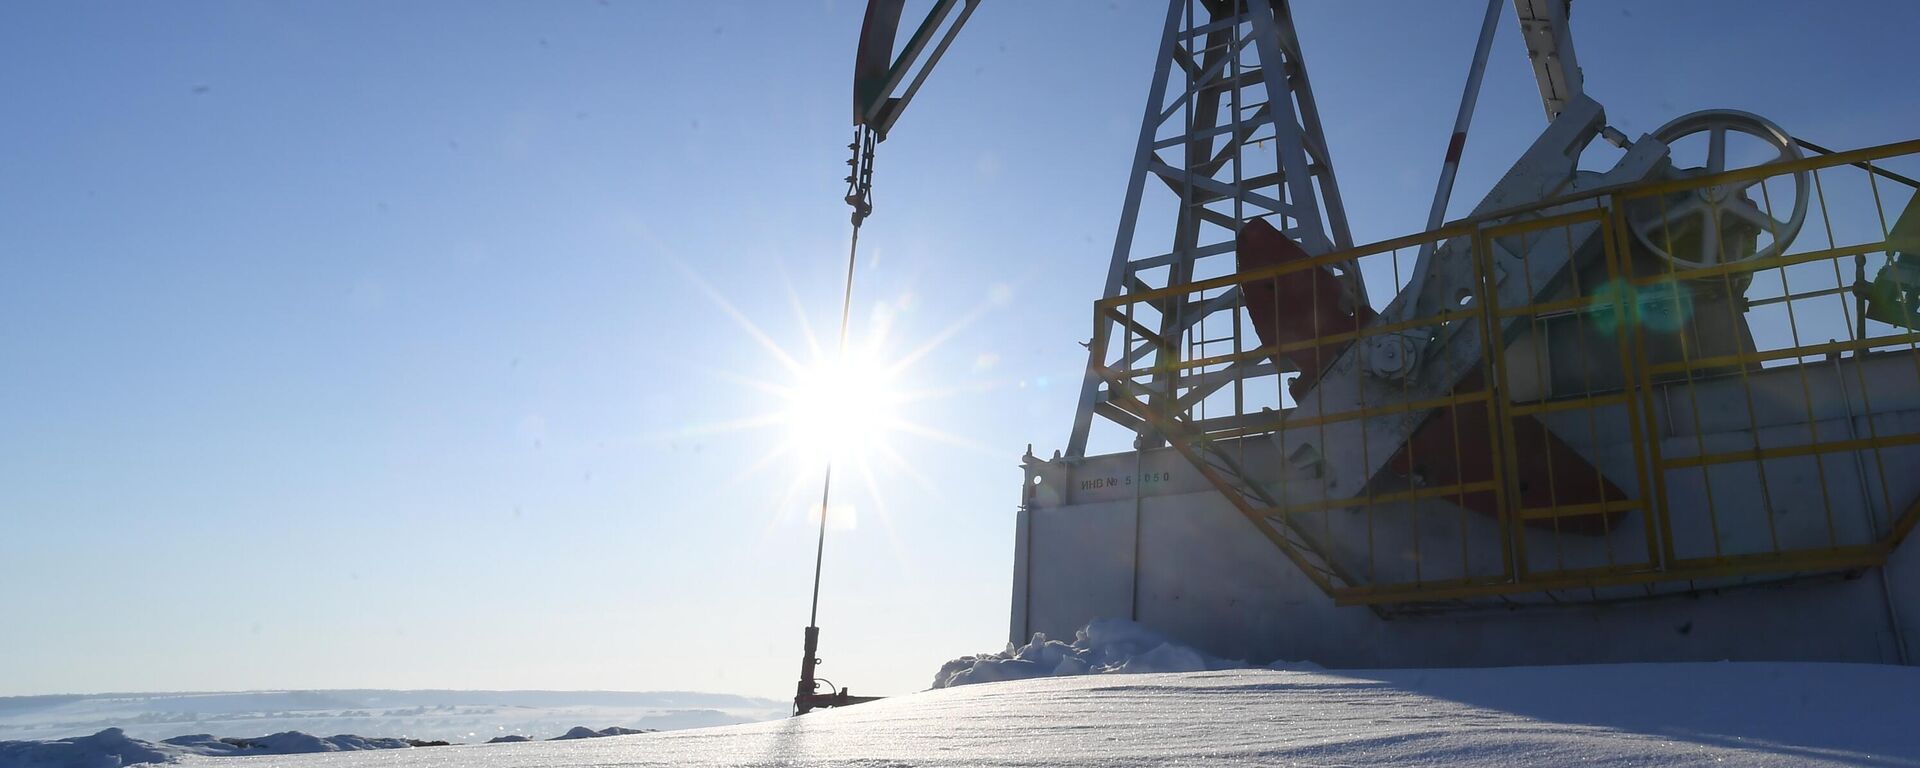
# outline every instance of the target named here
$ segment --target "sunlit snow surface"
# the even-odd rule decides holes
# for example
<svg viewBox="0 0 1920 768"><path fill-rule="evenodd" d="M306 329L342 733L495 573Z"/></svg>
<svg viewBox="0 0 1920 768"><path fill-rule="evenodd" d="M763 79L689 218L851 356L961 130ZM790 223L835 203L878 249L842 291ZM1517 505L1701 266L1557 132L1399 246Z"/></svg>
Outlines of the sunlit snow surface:
<svg viewBox="0 0 1920 768"><path fill-rule="evenodd" d="M973 685L932 691L776 722L603 739L259 758L190 758L185 765L352 767L763 766L950 766L1131 765L1468 766L1551 765L1654 766L1703 765L1782 766L1828 765L1920 766L1920 669L1865 665L1783 664L1622 665L1464 670L1308 671L1251 670L1052 678Z"/></svg>

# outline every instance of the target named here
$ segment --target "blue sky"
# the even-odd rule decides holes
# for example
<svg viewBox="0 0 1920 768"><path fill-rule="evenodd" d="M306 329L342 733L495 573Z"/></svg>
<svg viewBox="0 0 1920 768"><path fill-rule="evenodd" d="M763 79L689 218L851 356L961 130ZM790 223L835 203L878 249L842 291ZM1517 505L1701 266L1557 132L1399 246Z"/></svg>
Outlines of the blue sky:
<svg viewBox="0 0 1920 768"><path fill-rule="evenodd" d="M799 358L835 321L847 230L841 180L857 2L684 3L586 0L548 3L12 3L0 18L0 328L0 695L121 690L364 687L695 689L783 696L791 690L812 569L811 493L785 493L815 467L794 457L759 461L787 436L782 428L727 428L783 408L764 388L793 378L725 307ZM928 432L890 439L904 467L878 461L873 481L840 484L859 521L828 539L823 675L867 693L921 689L942 660L1005 642L1019 454L1062 446L1124 184L1161 15L1160 3L1017 3L987 0L879 154L874 217L865 230L853 336L888 360L922 350L896 384L933 395L897 409ZM1912 138L1920 121L1910 49L1920 7L1909 3L1587 2L1572 20L1589 91L1630 136L1697 108L1748 108L1815 142L1849 148ZM1474 2L1300 3L1296 11L1357 241L1420 228L1482 8ZM1468 209L1545 122L1511 17L1504 16L1454 203Z"/></svg>

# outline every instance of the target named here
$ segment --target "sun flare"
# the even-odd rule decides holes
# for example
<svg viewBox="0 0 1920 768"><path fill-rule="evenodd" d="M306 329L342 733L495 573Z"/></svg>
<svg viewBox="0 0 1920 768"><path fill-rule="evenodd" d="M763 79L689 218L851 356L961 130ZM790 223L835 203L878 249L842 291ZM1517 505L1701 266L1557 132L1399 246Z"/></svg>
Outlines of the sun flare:
<svg viewBox="0 0 1920 768"><path fill-rule="evenodd" d="M786 419L790 433L788 438L798 453L805 459L865 462L874 451L883 449L896 420L895 407L901 399L889 370L870 355L851 351L842 360L824 360L802 371L787 396Z"/></svg>
<svg viewBox="0 0 1920 768"><path fill-rule="evenodd" d="M986 379L927 388L914 385L928 374L922 369L935 351L1005 298L1001 289L908 349L892 348L894 319L913 305L911 292L873 305L865 320L856 320L844 351L835 338L816 335L799 298L788 285L793 321L779 327L798 336L783 343L721 293L689 270L688 277L777 367L752 373L714 370L715 375L758 392L756 414L723 421L687 425L671 431L673 435L759 433L770 439L757 442L759 455L744 459L725 484L764 484L773 477L774 501L766 532L793 521L818 522L823 468L832 467L834 492L827 527L842 531L873 520L891 537L891 508L881 489L904 481L931 496L940 490L902 451L940 445L996 456L995 451L920 420L948 413L956 396L990 390L995 384ZM858 513L841 492L850 490L861 503Z"/></svg>

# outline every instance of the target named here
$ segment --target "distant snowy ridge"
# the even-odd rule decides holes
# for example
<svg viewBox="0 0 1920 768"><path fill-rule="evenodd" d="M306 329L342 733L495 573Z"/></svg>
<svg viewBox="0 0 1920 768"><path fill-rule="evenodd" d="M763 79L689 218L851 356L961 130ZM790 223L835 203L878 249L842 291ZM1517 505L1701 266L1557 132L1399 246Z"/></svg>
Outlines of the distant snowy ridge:
<svg viewBox="0 0 1920 768"><path fill-rule="evenodd" d="M152 763L172 763L185 756L217 757L268 756L445 746L447 742L424 742L399 738L373 738L350 735L320 737L293 731L252 738L219 738L206 734L185 735L152 742L129 737L120 728L108 728L92 735L54 740L28 741L0 741L0 768L117 768L121 766ZM556 741L648 733L652 731L611 726L597 731L580 725L551 740ZM529 740L524 737L504 737L488 743Z"/></svg>
<svg viewBox="0 0 1920 768"><path fill-rule="evenodd" d="M0 741L54 739L90 735L112 726L133 738L155 741L185 733L255 734L297 731L312 734L354 733L471 743L516 733L532 740L550 739L581 723L651 730L665 730L753 722L787 717L791 702L737 695L693 692L379 690L294 690L217 693L125 693L0 697Z"/></svg>
<svg viewBox="0 0 1920 768"><path fill-rule="evenodd" d="M277 755L407 748L415 746L413 742L400 738L371 738L348 734L328 737L320 737L296 731L290 731L254 738L217 738L208 734L184 735L163 740L161 744L189 749L195 754L226 756L253 755Z"/></svg>
<svg viewBox="0 0 1920 768"><path fill-rule="evenodd" d="M614 726L595 731L582 725L571 729L564 734L550 739L555 741L639 734L655 732L651 730L625 728Z"/></svg>
<svg viewBox="0 0 1920 768"><path fill-rule="evenodd" d="M298 732L285 732L257 738L235 738L221 739L205 734L179 736L156 743L128 737L120 728L109 728L92 735L47 741L0 741L0 768L115 768L126 765L173 762L184 756L233 756L276 755L406 748L413 746L408 740L394 738L368 738L351 735L320 737Z"/></svg>
<svg viewBox="0 0 1920 768"><path fill-rule="evenodd" d="M1002 652L965 656L948 662L939 669L931 687L937 689L976 683L1088 674L1169 673L1249 668L1245 661L1216 658L1171 640L1130 620L1100 619L1077 631L1073 643L1048 639L1044 633L1035 633L1028 644L1016 647L1011 642ZM1282 663L1270 667L1277 669L1303 669L1315 667Z"/></svg>
<svg viewBox="0 0 1920 768"><path fill-rule="evenodd" d="M188 753L189 748L155 743L129 738L118 728L109 728L92 735L51 741L14 741L0 742L0 768L109 768L144 763L171 762Z"/></svg>

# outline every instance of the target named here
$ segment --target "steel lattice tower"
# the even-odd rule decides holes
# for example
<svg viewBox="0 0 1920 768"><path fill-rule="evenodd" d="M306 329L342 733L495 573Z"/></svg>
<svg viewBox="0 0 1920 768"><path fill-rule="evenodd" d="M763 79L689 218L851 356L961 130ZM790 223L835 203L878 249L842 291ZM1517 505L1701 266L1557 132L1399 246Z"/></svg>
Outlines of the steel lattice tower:
<svg viewBox="0 0 1920 768"><path fill-rule="evenodd" d="M1170 0L1103 295L1112 298L1233 272L1236 234L1243 222L1264 217L1313 255L1353 246L1290 8L1285 0ZM1111 319L1089 348L1090 357L1067 450L1069 457L1084 457L1095 414L1138 434L1141 448L1165 444L1146 423L1110 404L1107 386L1094 372L1099 366L1150 365L1169 368L1150 382L1154 392L1178 393L1174 411L1185 411L1228 384L1263 371L1229 369L1175 380L1171 360L1154 360L1158 349L1203 348L1210 343L1238 343L1240 295L1232 287L1203 299L1185 299L1157 304L1158 317L1138 319L1167 344L1135 340L1142 334ZM1335 271L1356 301L1365 301L1364 286L1354 264ZM1204 334L1209 318L1232 329L1227 337L1208 339ZM1142 230L1171 228L1165 250ZM1272 362L1245 363L1248 369L1271 368Z"/></svg>

